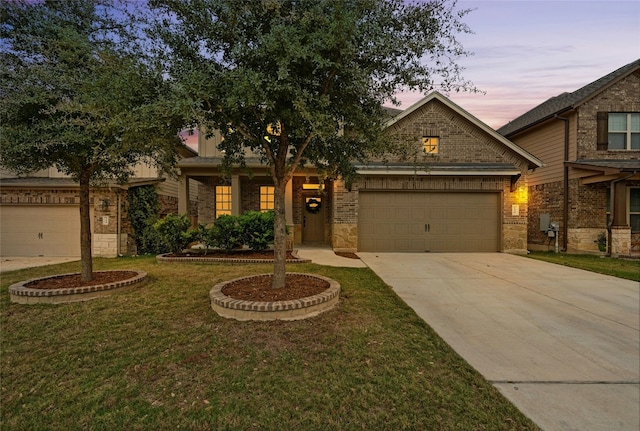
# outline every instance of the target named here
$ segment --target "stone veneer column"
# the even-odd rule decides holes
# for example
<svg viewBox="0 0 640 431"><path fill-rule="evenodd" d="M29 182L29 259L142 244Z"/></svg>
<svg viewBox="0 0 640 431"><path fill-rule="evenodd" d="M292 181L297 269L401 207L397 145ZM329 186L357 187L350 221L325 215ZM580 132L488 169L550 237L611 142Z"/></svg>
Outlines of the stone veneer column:
<svg viewBox="0 0 640 431"><path fill-rule="evenodd" d="M334 200L332 208L333 212L331 233L332 235L331 241L333 249L337 251L352 252L357 251L358 243L357 216L357 185L354 184L352 191L347 190L343 181L337 180L333 182L333 192Z"/></svg>
<svg viewBox="0 0 640 431"><path fill-rule="evenodd" d="M615 257L622 255L629 255L631 247L631 228L627 226L613 226L611 229L611 242L610 246L611 256Z"/></svg>

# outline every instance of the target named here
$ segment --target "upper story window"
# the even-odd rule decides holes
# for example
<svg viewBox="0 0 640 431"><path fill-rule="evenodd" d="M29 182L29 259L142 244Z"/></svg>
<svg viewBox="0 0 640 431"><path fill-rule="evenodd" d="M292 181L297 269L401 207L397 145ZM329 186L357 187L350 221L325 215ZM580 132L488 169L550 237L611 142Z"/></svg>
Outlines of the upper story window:
<svg viewBox="0 0 640 431"><path fill-rule="evenodd" d="M604 113L602 112L598 114L598 150L640 150L640 113Z"/></svg>
<svg viewBox="0 0 640 431"><path fill-rule="evenodd" d="M232 201L231 186L215 186L215 217L217 218L224 214L231 215L232 211Z"/></svg>
<svg viewBox="0 0 640 431"><path fill-rule="evenodd" d="M260 211L266 211L274 209L274 205L275 187L273 186L260 186Z"/></svg>
<svg viewBox="0 0 640 431"><path fill-rule="evenodd" d="M422 139L423 151L428 155L433 155L438 154L439 146L439 137L423 136Z"/></svg>

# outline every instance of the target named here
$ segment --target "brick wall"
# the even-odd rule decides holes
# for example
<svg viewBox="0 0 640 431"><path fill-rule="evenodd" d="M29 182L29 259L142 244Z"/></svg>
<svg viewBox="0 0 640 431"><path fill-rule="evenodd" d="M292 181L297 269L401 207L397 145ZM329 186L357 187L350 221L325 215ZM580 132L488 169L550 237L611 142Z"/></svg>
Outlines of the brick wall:
<svg viewBox="0 0 640 431"><path fill-rule="evenodd" d="M434 101L421 108L388 129L388 135L395 148L401 149L401 154L388 154L388 162L429 163L512 163L519 165L523 162L514 154L505 150L504 145L457 113L438 101ZM440 138L438 155L434 156L423 154L421 136L435 136Z"/></svg>
<svg viewBox="0 0 640 431"><path fill-rule="evenodd" d="M357 244L358 192L364 190L381 190L464 191L492 191L501 192L502 200L502 251L522 252L526 251L528 208L526 192L526 174L518 182L519 188L511 193L511 183L510 178L500 177L432 177L428 176L414 177L367 176L354 183L350 192L342 181L335 182L333 190L335 205L333 209L332 244L337 250L356 250ZM513 205L518 205L518 214L514 216Z"/></svg>
<svg viewBox="0 0 640 431"><path fill-rule="evenodd" d="M576 160L587 159L623 159L636 158L640 157L640 151L597 151L596 147L597 141L596 135L597 131L597 112L640 112L640 72L637 72L616 83L579 107L577 133L577 152L575 156Z"/></svg>

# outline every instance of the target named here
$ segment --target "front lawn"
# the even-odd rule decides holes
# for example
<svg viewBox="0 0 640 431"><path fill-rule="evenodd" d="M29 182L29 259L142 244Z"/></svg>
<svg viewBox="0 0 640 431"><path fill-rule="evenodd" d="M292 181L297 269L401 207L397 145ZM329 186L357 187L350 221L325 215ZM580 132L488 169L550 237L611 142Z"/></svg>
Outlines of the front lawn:
<svg viewBox="0 0 640 431"><path fill-rule="evenodd" d="M626 259L614 258L596 255L584 254L569 254L538 251L534 251L527 255L531 258L581 269L631 280L640 281L640 260L634 259Z"/></svg>
<svg viewBox="0 0 640 431"><path fill-rule="evenodd" d="M95 269L140 269L148 272L151 281L144 286L88 302L62 305L19 305L8 302L8 285L28 278L79 271L79 262L12 272L2 275L0 295L1 315L1 428L5 430L370 430L530 430L538 429L450 348L369 269L332 268L309 264L291 266L291 270L316 273L338 280L342 285L341 302L336 308L312 319L295 322L240 322L221 318L211 311L208 294L215 282L271 270L271 265L157 264L154 257L95 259Z"/></svg>

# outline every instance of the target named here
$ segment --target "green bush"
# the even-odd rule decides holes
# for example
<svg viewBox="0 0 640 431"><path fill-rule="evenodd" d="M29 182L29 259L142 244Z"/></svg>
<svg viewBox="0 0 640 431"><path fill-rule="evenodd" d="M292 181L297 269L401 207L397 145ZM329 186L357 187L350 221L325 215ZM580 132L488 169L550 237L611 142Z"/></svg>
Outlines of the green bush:
<svg viewBox="0 0 640 431"><path fill-rule="evenodd" d="M243 243L253 250L258 251L266 250L274 241L274 211L265 212L253 211L248 211L239 217L239 222L242 232L242 239Z"/></svg>
<svg viewBox="0 0 640 431"><path fill-rule="evenodd" d="M210 236L210 240L218 247L227 251L230 251L242 245L243 243L243 237L241 227L239 221L239 217L230 215L222 215L217 218L209 229L208 235Z"/></svg>
<svg viewBox="0 0 640 431"><path fill-rule="evenodd" d="M158 233L153 226L158 219L159 209L159 204L157 192L154 186L149 185L147 186L133 187L128 191L129 209L129 218L133 228L137 251L138 254L157 254L163 251L162 241Z"/></svg>
<svg viewBox="0 0 640 431"><path fill-rule="evenodd" d="M200 233L196 230L190 230L191 224L189 216L185 214L177 216L169 214L164 218L159 220L154 224L154 228L157 232L166 248L172 253L177 254L181 253L190 243L198 239Z"/></svg>
<svg viewBox="0 0 640 431"><path fill-rule="evenodd" d="M213 224L207 225L200 224L198 227L198 240L205 246L204 253L206 255L210 249L218 247L218 238L217 229Z"/></svg>

